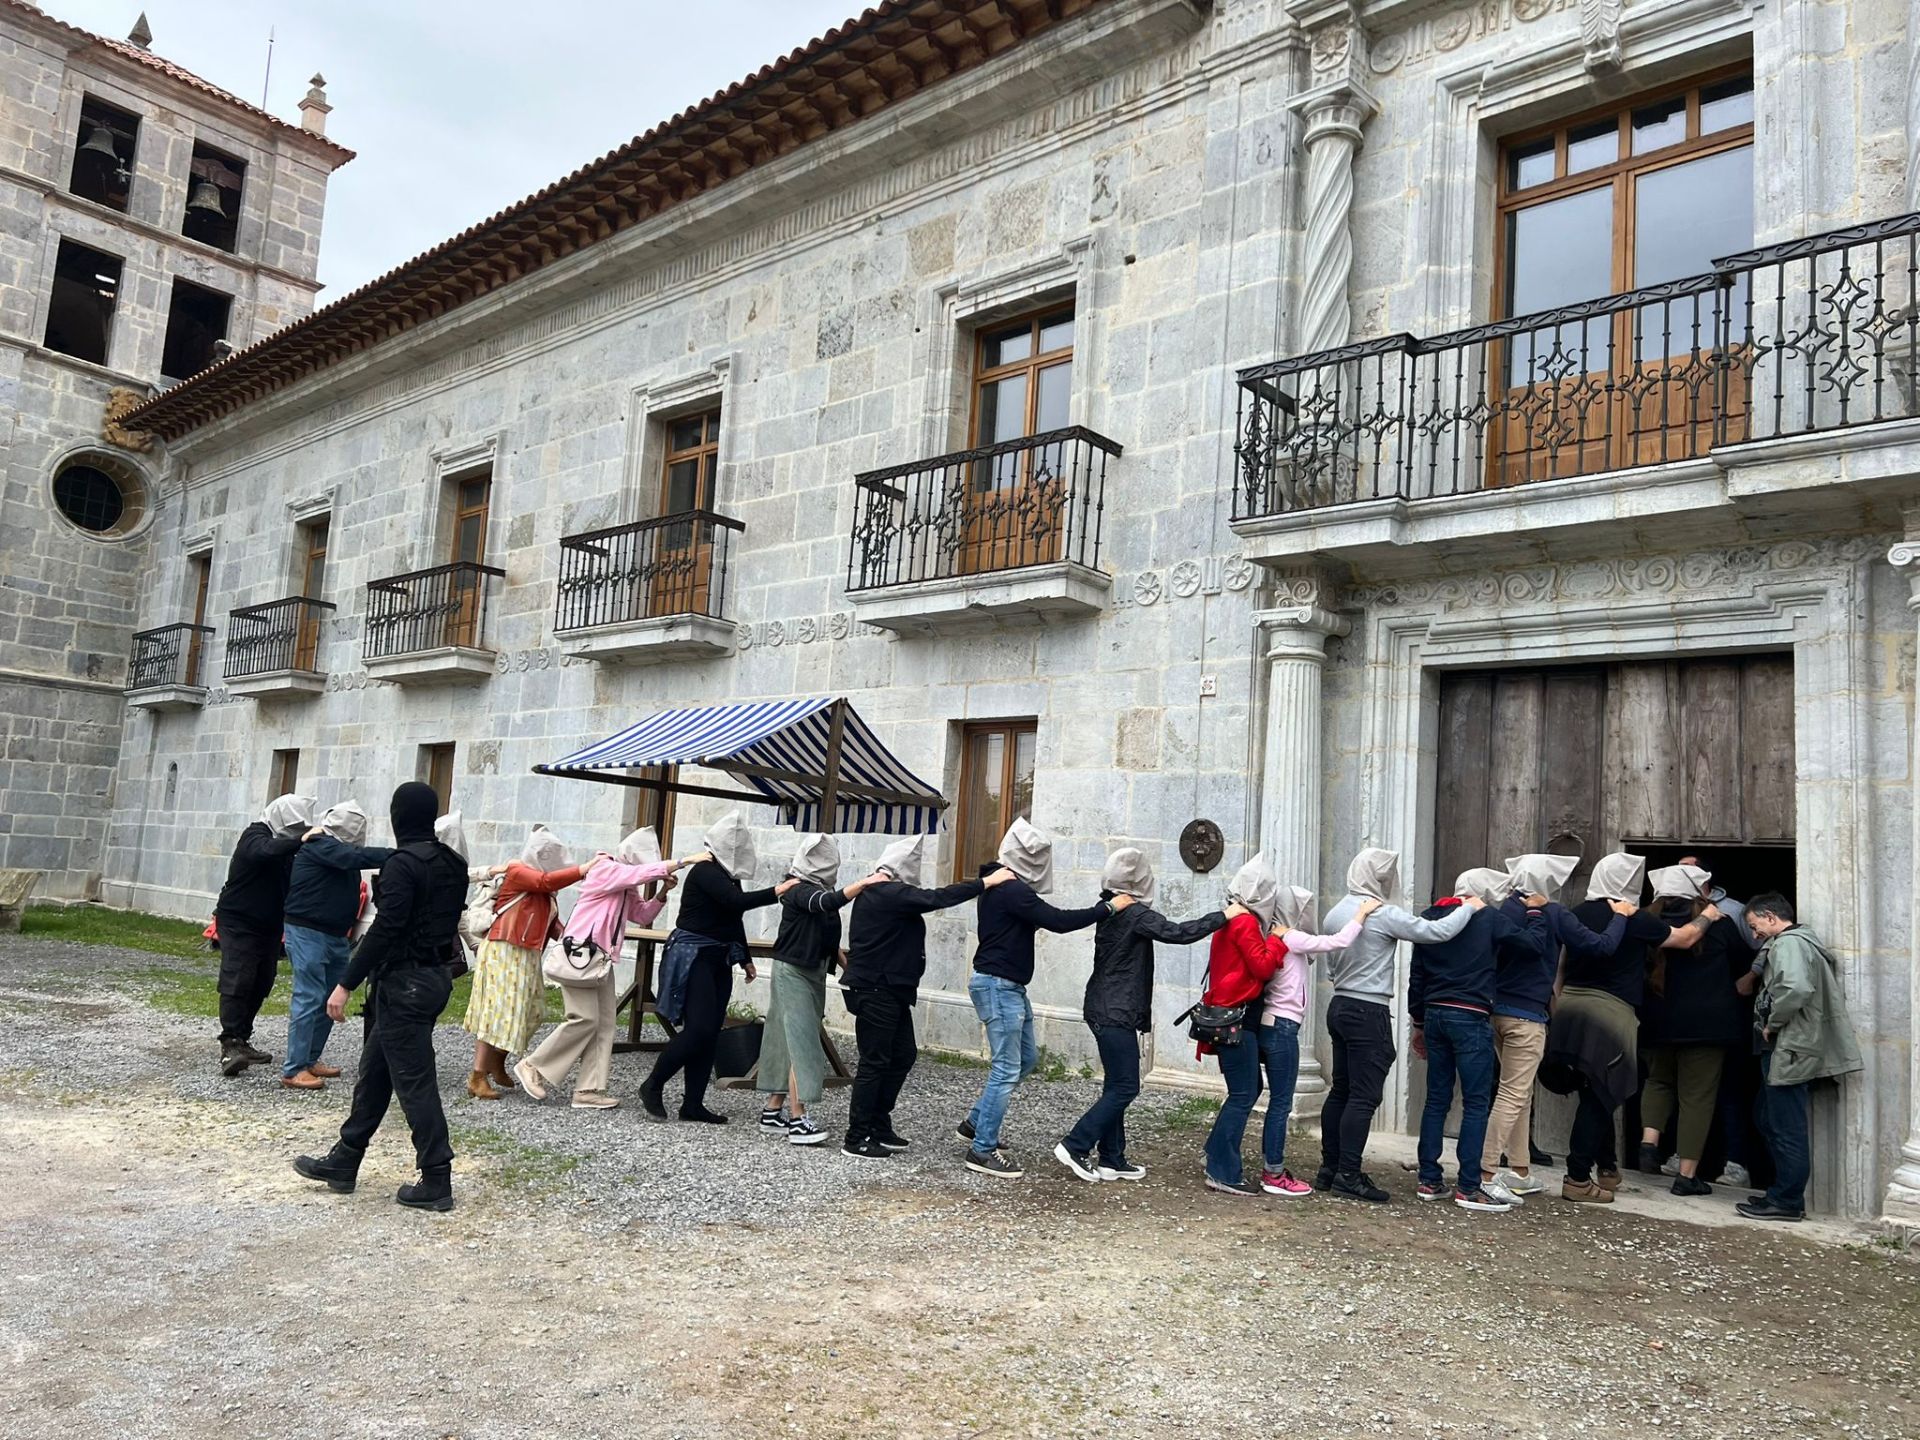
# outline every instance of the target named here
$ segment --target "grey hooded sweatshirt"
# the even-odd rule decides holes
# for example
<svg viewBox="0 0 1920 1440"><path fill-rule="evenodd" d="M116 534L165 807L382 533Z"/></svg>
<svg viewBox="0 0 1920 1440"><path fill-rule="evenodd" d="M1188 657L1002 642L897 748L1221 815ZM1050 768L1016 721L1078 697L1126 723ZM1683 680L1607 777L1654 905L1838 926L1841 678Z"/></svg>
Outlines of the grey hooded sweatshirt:
<svg viewBox="0 0 1920 1440"><path fill-rule="evenodd" d="M1444 918L1429 920L1415 915L1390 901L1398 888L1398 853L1370 847L1360 852L1349 866L1347 885L1349 893L1326 914L1323 932L1333 934L1345 927L1363 901L1370 898L1385 902L1369 916L1352 946L1328 955L1327 964L1335 994L1391 1007L1395 986L1395 943L1434 944L1451 939L1465 928L1476 911L1465 904L1451 909Z"/></svg>

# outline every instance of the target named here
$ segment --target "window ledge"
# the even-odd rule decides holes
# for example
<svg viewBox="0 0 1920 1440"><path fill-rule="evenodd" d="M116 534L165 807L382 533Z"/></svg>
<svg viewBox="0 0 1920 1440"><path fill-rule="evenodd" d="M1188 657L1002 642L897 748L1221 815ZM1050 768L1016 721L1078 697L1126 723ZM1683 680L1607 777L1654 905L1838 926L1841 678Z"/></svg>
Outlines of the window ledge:
<svg viewBox="0 0 1920 1440"><path fill-rule="evenodd" d="M369 678L387 683L424 686L479 683L491 677L496 671L496 653L488 649L460 646L444 646L396 655L366 658L365 667Z"/></svg>
<svg viewBox="0 0 1920 1440"><path fill-rule="evenodd" d="M161 712L176 712L200 709L206 704L208 693L207 687L182 685L170 683L126 691L126 702L130 708Z"/></svg>
<svg viewBox="0 0 1920 1440"><path fill-rule="evenodd" d="M324 673L304 670L283 669L242 677L227 677L226 688L231 695L245 698L268 699L318 695L324 691L327 678Z"/></svg>
<svg viewBox="0 0 1920 1440"><path fill-rule="evenodd" d="M572 657L612 663L647 664L682 658L714 657L734 653L736 628L733 621L700 614L678 614L638 619L587 628L555 631L555 636L565 652Z"/></svg>
<svg viewBox="0 0 1920 1440"><path fill-rule="evenodd" d="M1076 563L1064 561L1012 570L907 583L848 593L848 600L861 622L904 634L930 634L967 629L1005 621L1093 615L1105 610L1112 580L1110 575Z"/></svg>

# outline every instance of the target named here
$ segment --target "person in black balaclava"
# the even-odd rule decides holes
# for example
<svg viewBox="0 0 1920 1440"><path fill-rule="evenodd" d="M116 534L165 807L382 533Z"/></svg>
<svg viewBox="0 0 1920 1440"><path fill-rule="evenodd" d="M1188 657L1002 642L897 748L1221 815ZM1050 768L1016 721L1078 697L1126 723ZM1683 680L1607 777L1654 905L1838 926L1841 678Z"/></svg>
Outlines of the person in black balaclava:
<svg viewBox="0 0 1920 1440"><path fill-rule="evenodd" d="M299 1156L292 1164L303 1177L325 1182L334 1192L352 1193L366 1148L396 1095L411 1129L422 1179L398 1189L399 1204L442 1212L453 1208L450 1174L453 1153L438 1088L432 1039L435 1023L449 1000L453 976L450 967L459 954L458 927L468 888L467 861L434 837L437 793L425 783L408 782L395 790L389 811L397 848L376 879L377 917L351 959L343 980L327 1000L328 1014L339 1024L352 990L370 980L363 1045L351 1110L331 1151L324 1157Z"/></svg>

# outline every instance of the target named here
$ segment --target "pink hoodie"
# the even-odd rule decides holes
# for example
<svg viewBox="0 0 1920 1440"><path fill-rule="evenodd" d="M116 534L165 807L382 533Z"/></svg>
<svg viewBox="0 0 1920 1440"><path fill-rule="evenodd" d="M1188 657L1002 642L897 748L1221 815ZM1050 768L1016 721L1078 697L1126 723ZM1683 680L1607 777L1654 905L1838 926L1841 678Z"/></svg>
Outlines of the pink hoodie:
<svg viewBox="0 0 1920 1440"><path fill-rule="evenodd" d="M674 874L674 867L664 861L634 866L624 865L607 856L582 879L579 895L564 931L567 937L590 942L617 957L625 937L626 924L646 924L655 918L664 905L664 898L642 899L639 888Z"/></svg>
<svg viewBox="0 0 1920 1440"><path fill-rule="evenodd" d="M1308 961L1298 964L1285 964L1272 975L1264 990L1262 1023L1273 1018L1284 1018L1300 1023L1304 1016ZM1360 932L1361 923L1355 920L1333 935L1318 935L1291 928L1283 938L1289 956L1318 954L1344 949L1353 944ZM590 883L599 874L597 870L587 878Z"/></svg>

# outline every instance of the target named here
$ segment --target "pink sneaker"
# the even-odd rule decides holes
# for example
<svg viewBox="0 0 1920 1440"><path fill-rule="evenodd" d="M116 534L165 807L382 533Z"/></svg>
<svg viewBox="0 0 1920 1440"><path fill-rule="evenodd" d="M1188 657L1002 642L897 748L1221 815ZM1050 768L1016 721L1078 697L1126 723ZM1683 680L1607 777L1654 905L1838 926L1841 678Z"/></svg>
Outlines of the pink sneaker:
<svg viewBox="0 0 1920 1440"><path fill-rule="evenodd" d="M1271 1172L1263 1173L1260 1184L1263 1191L1272 1195L1295 1198L1313 1194L1311 1187L1292 1176L1289 1171L1283 1170L1277 1173Z"/></svg>

